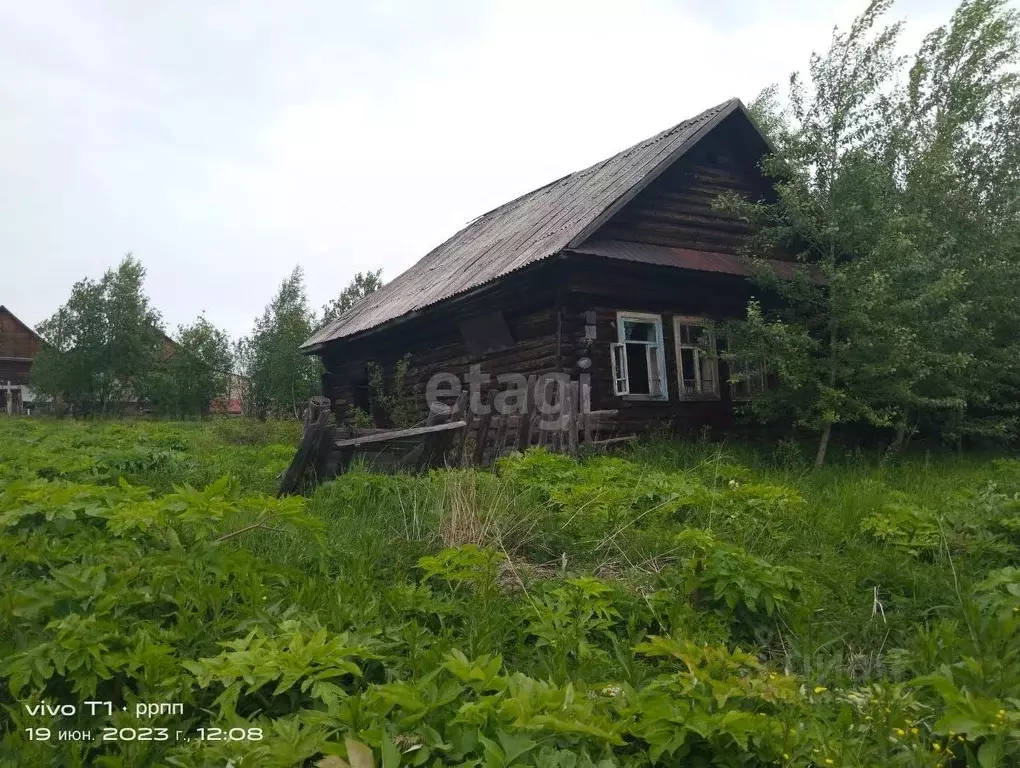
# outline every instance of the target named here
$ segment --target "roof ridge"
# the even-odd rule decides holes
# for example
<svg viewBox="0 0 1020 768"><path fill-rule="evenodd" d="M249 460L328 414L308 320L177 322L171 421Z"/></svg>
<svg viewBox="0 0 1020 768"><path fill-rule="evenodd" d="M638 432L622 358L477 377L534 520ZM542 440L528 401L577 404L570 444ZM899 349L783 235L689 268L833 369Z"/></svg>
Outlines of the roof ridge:
<svg viewBox="0 0 1020 768"><path fill-rule="evenodd" d="M566 174L546 184L536 188L477 216L469 221L465 226L469 226L489 215L514 206L530 196L538 193L570 178L581 176L589 173L619 157L640 147L649 145L682 127L695 122L740 99L733 97L690 118L681 121L668 128L629 146L612 155L584 168Z"/></svg>
<svg viewBox="0 0 1020 768"><path fill-rule="evenodd" d="M638 142L594 164L561 177L478 216L377 291L358 302L341 316L316 331L301 347L306 351L315 351L329 341L358 334L420 310L501 277L547 257L588 237L623 205L742 104L738 98L731 98Z"/></svg>

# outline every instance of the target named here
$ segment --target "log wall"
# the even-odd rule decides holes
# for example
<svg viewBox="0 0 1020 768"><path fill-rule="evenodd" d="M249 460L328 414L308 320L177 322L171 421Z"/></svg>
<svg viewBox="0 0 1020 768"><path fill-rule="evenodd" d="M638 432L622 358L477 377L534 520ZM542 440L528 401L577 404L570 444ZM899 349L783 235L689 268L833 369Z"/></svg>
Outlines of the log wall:
<svg viewBox="0 0 1020 768"><path fill-rule="evenodd" d="M19 320L5 308L0 307L0 382L10 381L15 384L28 384L32 358L38 353L39 343L37 337Z"/></svg>
<svg viewBox="0 0 1020 768"><path fill-rule="evenodd" d="M752 292L749 282L738 276L666 268L588 256L577 255L552 261L533 274L523 273L453 307L436 308L423 319L346 344L325 356L324 391L341 421L349 404L363 405L367 395L367 362L379 362L388 387L397 361L407 353L412 361L407 393L420 403L420 417L426 416L425 384L434 373L446 372L463 378L476 363L488 374L518 373L527 376L561 371L576 380L589 376L592 410L617 410L616 429L619 433L638 432L661 426L681 431L696 431L707 425L719 429L729 429L734 423L725 362L719 361L720 396L718 400L679 400L673 315L691 315L719 320L741 315ZM664 401L613 395L610 345L618 340L616 322L619 311L655 313L662 316L668 399ZM501 307L515 344L510 348L484 355L470 355L458 329L464 319ZM382 414L376 414L379 426L389 426ZM588 325L594 325L594 339L587 338Z"/></svg>
<svg viewBox="0 0 1020 768"><path fill-rule="evenodd" d="M687 271L618 262L613 260L589 258L583 266L570 271L568 298L565 303L566 328L577 359L588 358L591 362L591 408L596 409L618 409L616 422L620 431L642 431L660 426L683 432L697 431L706 425L716 429L728 429L734 425L734 405L730 399L727 365L719 360L720 396L718 400L680 400L673 323L674 315L704 317L719 320L741 315L751 295L751 285L743 278L722 274ZM668 397L666 401L614 395L610 345L618 341L617 314L621 311L661 314ZM594 316L595 339L587 341L585 327ZM575 363L572 374L577 375L583 370Z"/></svg>
<svg viewBox="0 0 1020 768"><path fill-rule="evenodd" d="M713 201L722 193L734 193L748 200L775 199L771 181L762 175L758 167L760 160L748 146L746 123L728 120L672 166L666 170L599 229L597 238L627 241L713 252L737 253L751 231L748 223L731 213L713 209ZM785 249L774 258L794 259L794 249Z"/></svg>
<svg viewBox="0 0 1020 768"><path fill-rule="evenodd" d="M333 410L342 421L349 403L365 407L368 398L367 367L370 360L380 365L386 385L390 386L396 364L405 355L410 355L411 370L407 383L408 395L420 404L420 416L426 416L425 386L429 378L442 371L463 378L474 364L481 365L481 371L495 376L506 373L539 374L562 370L573 363L573 352L561 333L560 305L563 282L563 259L553 259L530 270L511 276L467 298L425 311L420 318L372 334L368 337L327 347L322 359L326 370L323 379L323 392L333 403ZM471 355L461 335L460 324L466 320L495 310L501 310L515 344L511 347L480 355ZM389 426L381 414L375 414L381 426Z"/></svg>

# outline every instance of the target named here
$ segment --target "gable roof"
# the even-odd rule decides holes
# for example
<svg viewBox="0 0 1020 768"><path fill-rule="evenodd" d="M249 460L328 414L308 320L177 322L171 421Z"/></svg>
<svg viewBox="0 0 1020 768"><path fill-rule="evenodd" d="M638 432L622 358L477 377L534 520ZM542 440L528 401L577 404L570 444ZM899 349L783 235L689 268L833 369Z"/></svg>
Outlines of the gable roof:
<svg viewBox="0 0 1020 768"><path fill-rule="evenodd" d="M731 99L584 170L572 173L480 216L388 284L363 299L337 319L323 326L300 347L306 352L315 352L326 343L355 335L399 319L549 257L566 248L579 246L600 226L728 116L739 111L761 135L739 99Z"/></svg>
<svg viewBox="0 0 1020 768"><path fill-rule="evenodd" d="M45 344L46 342L33 328L19 318L9 309L4 305L0 304L0 313L5 313L16 323L24 329L39 342Z"/></svg>

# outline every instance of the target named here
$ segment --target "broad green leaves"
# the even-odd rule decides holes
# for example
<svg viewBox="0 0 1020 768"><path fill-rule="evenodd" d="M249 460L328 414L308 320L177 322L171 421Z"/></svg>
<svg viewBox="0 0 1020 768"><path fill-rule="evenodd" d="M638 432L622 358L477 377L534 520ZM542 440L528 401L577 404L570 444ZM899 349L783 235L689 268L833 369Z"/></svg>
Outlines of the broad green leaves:
<svg viewBox="0 0 1020 768"><path fill-rule="evenodd" d="M980 569L1012 554L1020 477L1015 461L1001 461L986 473L991 483L946 502L955 518L942 521L966 607L950 613L951 592L928 601L924 610L954 618L932 623L910 648L889 649L880 671L856 680L845 667L812 669L802 650L818 623L817 570L791 568L786 558L806 547L794 537L831 514L798 492L724 456L688 471L662 469L633 457L576 461L538 451L502 460L499 476L461 471L416 478L351 473L310 498L267 499L234 476L195 483L195 444L220 439L214 467L260 455L268 465L287 459L254 452L214 423L189 433L177 425L150 426L146 441L135 440L137 426L10 423L0 427L18 446L7 450L0 478L0 702L10 719L0 725L0 759L16 753L23 764L50 764L58 752L70 766L151 764L292 767L307 765L442 766L863 765L945 766L950 755L978 766L1008 759L1020 717L1020 649L1017 645L1020 583L1016 568ZM407 540L406 530L356 529L359 514L374 525L402 526L402 510L425 513L424 490L449 492L474 484L529 500L541 513L541 537L530 551L492 535L490 547ZM90 742L74 747L27 740L25 729L41 724L21 706L87 699L116 703L104 724L137 730L136 704L180 701L185 712L148 723L196 734L198 728L245 734L244 740ZM844 530L896 565L914 566L945 549L936 509L874 482L868 514L849 515ZM912 624L891 625L921 597L893 595L888 573L881 583L890 625L871 612L872 585L847 584L851 610L880 645L893 645ZM661 559L597 569L578 561L583 552L632 554L637 536ZM391 563L375 557L369 577L351 566L373 546L408 547L413 556ZM116 467L160 482L158 491L80 461L81 456L117 455ZM911 547L930 535L933 519L942 546L913 556L898 544L901 531ZM539 560L550 543L574 546L568 559ZM492 496L478 496L471 514L486 514ZM91 727L81 718L64 718L60 728ZM149 448L175 457L148 462ZM899 580L913 589L914 570Z"/></svg>

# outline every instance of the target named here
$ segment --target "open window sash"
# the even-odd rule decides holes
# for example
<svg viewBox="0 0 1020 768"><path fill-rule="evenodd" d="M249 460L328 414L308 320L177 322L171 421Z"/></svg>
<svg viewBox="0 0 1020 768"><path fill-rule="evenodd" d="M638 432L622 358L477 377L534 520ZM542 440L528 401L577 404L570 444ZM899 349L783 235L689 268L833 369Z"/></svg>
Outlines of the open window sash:
<svg viewBox="0 0 1020 768"><path fill-rule="evenodd" d="M662 397L663 391L661 348L655 345L648 345L646 348L646 359L648 371L649 391L649 397Z"/></svg>
<svg viewBox="0 0 1020 768"><path fill-rule="evenodd" d="M611 349L613 376L614 395L629 395L629 380L627 368L627 359L625 343L611 343Z"/></svg>

